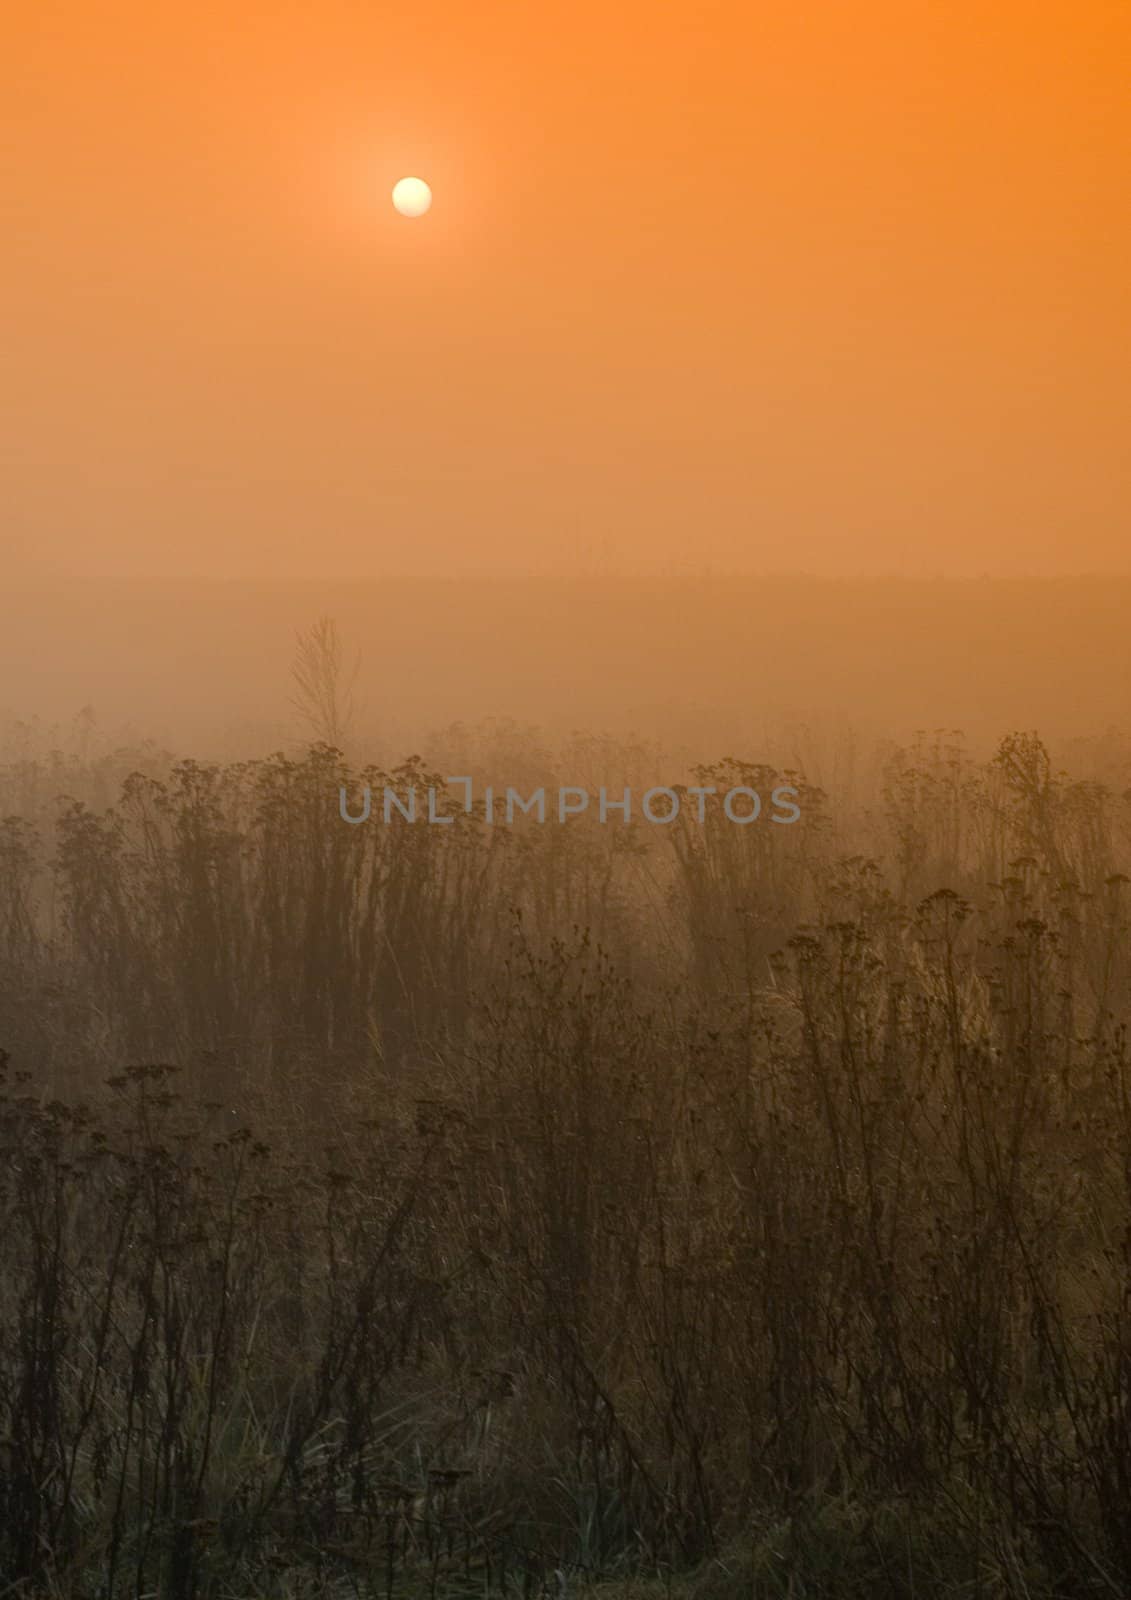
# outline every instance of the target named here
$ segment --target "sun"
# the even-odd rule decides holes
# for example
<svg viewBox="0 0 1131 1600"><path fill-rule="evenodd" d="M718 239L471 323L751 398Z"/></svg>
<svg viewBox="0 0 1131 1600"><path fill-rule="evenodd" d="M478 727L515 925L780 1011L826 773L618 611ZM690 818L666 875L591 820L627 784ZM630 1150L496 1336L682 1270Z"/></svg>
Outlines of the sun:
<svg viewBox="0 0 1131 1600"><path fill-rule="evenodd" d="M432 194L429 185L422 179L415 177L404 177L396 183L392 191L392 199L395 209L403 216L410 218L418 218L428 211L432 203Z"/></svg>

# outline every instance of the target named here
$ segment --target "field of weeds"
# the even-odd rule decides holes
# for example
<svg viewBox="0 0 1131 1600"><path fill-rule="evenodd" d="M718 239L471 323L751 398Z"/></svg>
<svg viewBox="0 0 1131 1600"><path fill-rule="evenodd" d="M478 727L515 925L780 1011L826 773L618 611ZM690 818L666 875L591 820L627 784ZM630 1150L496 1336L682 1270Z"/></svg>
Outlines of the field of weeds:
<svg viewBox="0 0 1131 1600"><path fill-rule="evenodd" d="M985 761L946 735L887 750L851 798L761 765L721 760L700 782L799 785L803 818L791 828L698 821L491 828L474 808L439 828L341 822L339 793L430 778L417 758L389 773L353 769L332 746L220 767L169 759L150 747L101 755L8 753L0 785L0 1595L88 1600L357 1596L829 1597L1086 1597L1131 1594L1131 1083L1129 1079L1131 790L1118 754L1104 774L1060 772L1036 734L1009 734ZM515 748L507 781L580 781L543 750ZM592 774L628 781L640 754L591 744Z"/></svg>

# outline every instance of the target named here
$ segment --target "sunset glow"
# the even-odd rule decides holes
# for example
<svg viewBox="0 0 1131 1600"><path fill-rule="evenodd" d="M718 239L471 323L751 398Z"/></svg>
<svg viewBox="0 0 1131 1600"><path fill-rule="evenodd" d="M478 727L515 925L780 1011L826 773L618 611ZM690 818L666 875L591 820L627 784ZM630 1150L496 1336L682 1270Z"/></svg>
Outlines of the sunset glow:
<svg viewBox="0 0 1131 1600"><path fill-rule="evenodd" d="M7 533L28 563L66 571L326 574L579 572L595 550L614 570L958 574L1124 570L1128 562L1131 269L1131 105L1125 93L1131 10L1099 0L974 10L873 0L814 8L573 3L483 9L452 3L256 8L114 1L96 28L79 0L12 11L0 73L6 146L3 294L7 383ZM388 199L397 179L423 174L434 191L425 250Z"/></svg>
<svg viewBox="0 0 1131 1600"><path fill-rule="evenodd" d="M32 0L10 5L0 62L0 362L0 1599L736 1600L1097 1600L1131 1596L1131 860L1131 0L275 0Z"/></svg>

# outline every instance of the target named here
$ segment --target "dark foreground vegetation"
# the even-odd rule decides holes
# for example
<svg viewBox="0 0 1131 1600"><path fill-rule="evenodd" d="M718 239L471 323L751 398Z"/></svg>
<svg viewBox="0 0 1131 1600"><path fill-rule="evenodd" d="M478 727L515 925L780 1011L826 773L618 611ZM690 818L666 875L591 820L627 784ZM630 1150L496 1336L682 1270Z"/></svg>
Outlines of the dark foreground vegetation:
<svg viewBox="0 0 1131 1600"><path fill-rule="evenodd" d="M342 824L337 785L362 783L331 748L219 769L159 758L9 760L0 780L0 1042L8 1053L0 1110L0 1595L106 1597L583 1595L1088 1598L1131 1594L1131 1081L1127 1053L1131 804L1121 785L1057 774L1037 737L1024 735L978 764L945 738L889 753L879 781L853 805L805 787L802 824L488 828L473 815L441 828ZM634 781L614 751L592 746L593 781ZM728 763L717 776L765 788L765 772ZM503 781L547 776L536 750Z"/></svg>

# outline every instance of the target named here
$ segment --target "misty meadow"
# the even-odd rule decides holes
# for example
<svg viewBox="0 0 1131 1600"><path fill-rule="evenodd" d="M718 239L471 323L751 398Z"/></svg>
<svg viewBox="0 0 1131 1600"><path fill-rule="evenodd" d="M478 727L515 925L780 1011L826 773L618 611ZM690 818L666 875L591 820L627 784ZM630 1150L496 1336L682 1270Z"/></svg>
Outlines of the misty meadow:
<svg viewBox="0 0 1131 1600"><path fill-rule="evenodd" d="M1108 0L973 5L514 0L35 0L6 7L0 65L0 350L0 1600L1128 1600L1131 1595L1131 360L1131 6Z"/></svg>
<svg viewBox="0 0 1131 1600"><path fill-rule="evenodd" d="M668 827L581 814L551 828L521 814L503 829L444 788L446 772L539 786L667 783L679 756L638 740L579 734L557 743L513 722L462 725L382 768L319 737L335 726L352 752L337 635L326 623L300 637L291 686L306 732L288 750L209 763L72 727L10 722L0 772L0 1237L0 1571L7 1594L81 1597L440 1596L1093 1597L1131 1590L1131 1081L1127 1051L1131 747L1114 736L1076 744L1065 767L1035 732L1006 731L983 753L949 730L857 749L834 786L764 749L689 768L679 779L701 787L797 790L797 826L742 825L686 807ZM344 825L339 797L434 784L451 825Z"/></svg>

